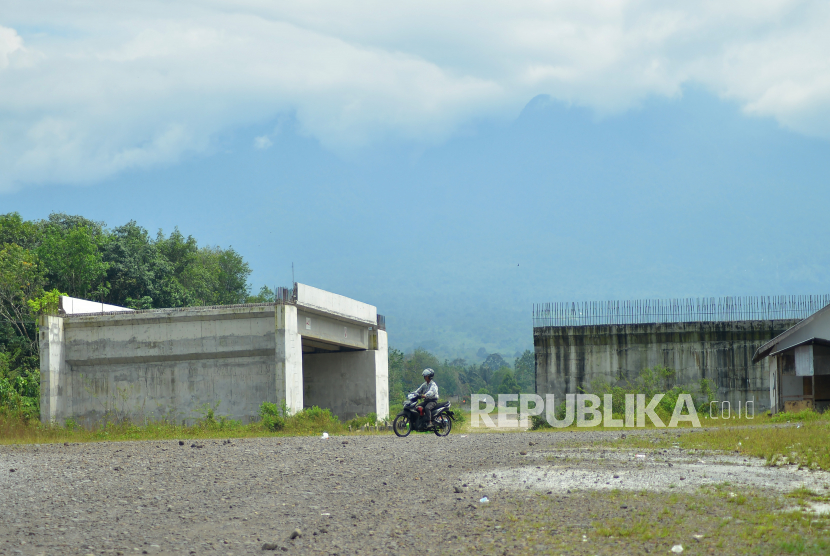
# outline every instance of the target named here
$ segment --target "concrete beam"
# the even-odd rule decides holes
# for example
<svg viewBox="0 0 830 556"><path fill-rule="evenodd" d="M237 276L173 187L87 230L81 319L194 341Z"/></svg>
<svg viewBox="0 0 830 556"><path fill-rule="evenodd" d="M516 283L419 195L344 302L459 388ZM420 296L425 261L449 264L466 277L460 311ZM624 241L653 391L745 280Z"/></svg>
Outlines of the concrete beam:
<svg viewBox="0 0 830 556"><path fill-rule="evenodd" d="M312 313L298 307L297 313L298 317L297 327L298 333L304 337L354 349L364 350L369 349L369 326L365 323L357 324L353 322Z"/></svg>
<svg viewBox="0 0 830 556"><path fill-rule="evenodd" d="M312 313L334 316L344 319L366 324L372 326L376 325L377 319L377 312L376 307L340 295L303 284L296 284L297 292L296 303L298 307Z"/></svg>
<svg viewBox="0 0 830 556"><path fill-rule="evenodd" d="M303 337L302 344L304 351L312 350L321 350L327 352L334 352L345 351L341 346L329 343L311 340L307 338Z"/></svg>

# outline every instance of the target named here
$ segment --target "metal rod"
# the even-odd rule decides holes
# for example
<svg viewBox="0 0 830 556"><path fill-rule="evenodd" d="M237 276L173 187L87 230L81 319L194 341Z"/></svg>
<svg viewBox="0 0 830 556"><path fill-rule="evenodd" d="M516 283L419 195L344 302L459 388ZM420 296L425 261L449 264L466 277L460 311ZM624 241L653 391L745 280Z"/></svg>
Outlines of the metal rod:
<svg viewBox="0 0 830 556"><path fill-rule="evenodd" d="M830 304L830 294L819 295L723 297L719 298L652 299L623 301L589 302L556 302L533 305L534 327L664 323L677 322L723 322L749 320L803 319Z"/></svg>

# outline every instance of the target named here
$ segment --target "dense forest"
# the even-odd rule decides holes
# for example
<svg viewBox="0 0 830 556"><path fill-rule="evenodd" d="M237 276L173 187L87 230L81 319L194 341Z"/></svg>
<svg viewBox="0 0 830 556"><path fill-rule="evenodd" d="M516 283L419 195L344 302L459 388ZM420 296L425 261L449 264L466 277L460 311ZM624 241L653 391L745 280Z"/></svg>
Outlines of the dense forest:
<svg viewBox="0 0 830 556"><path fill-rule="evenodd" d="M254 294L248 281L252 269L232 247L201 245L191 236L185 236L176 228L167 236L160 230L154 235L133 221L114 228L81 216L54 213L44 220L26 221L18 213L0 214L0 408L13 408L35 418L39 411L39 375L37 313L54 310L58 296L67 295L138 309L265 302L274 301L274 292L264 285ZM390 400L395 403L421 383L421 370L426 367L435 368L442 395L467 396L471 393L513 393L533 391L533 355L528 350L511 365L498 354L491 354L481 365L469 364L460 359L441 362L427 351L418 350L406 355L393 347L390 351Z"/></svg>

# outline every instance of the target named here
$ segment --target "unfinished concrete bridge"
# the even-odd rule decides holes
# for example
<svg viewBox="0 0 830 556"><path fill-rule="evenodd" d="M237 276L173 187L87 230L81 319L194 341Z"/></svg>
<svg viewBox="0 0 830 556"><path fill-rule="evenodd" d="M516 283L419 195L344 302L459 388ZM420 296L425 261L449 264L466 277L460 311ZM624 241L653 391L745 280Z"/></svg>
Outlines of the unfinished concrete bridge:
<svg viewBox="0 0 830 556"><path fill-rule="evenodd" d="M676 370L676 383L696 387L703 378L710 380L717 388L717 399L729 401L734 405L754 399L757 410L770 408L770 390L771 370L767 361L753 363L752 358L757 348L830 303L830 295L811 296L737 297L538 304L533 307L537 394L553 394L561 399L563 395L590 389L592 383L601 380L612 385L633 384L642 369L663 366Z"/></svg>
<svg viewBox="0 0 830 556"><path fill-rule="evenodd" d="M84 300L62 298L62 314L40 318L41 421L64 423L68 418L87 425L109 419L193 421L201 417L201 412L219 402L216 413L247 422L257 419L261 402L285 403L292 414L312 405L327 408L343 419L374 412L383 419L388 415L388 351L384 317L371 305L299 283L292 288L278 288L277 302L272 303L134 311Z"/></svg>

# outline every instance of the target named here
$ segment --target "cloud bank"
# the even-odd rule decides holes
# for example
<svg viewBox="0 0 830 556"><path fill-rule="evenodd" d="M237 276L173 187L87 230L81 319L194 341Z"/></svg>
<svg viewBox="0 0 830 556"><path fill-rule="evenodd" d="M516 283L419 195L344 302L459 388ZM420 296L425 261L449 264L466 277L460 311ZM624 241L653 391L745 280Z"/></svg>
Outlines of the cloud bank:
<svg viewBox="0 0 830 556"><path fill-rule="evenodd" d="M425 144L440 143L466 123L481 118L513 118L529 99L539 94L593 109L601 116L626 111L650 96L676 97L691 83L739 104L750 115L769 117L800 133L829 137L830 129L830 4L774 0L719 2L597 1L528 2L512 5L466 1L452 2L309 1L285 4L254 0L115 3L91 0L80 5L48 1L19 3L0 16L0 192L42 183L89 183L132 168L172 164L189 154L210 152L221 133L239 126L265 124L288 112L294 113L302 131L334 151L349 152L381 141L402 140ZM251 137L252 148L269 148L269 137Z"/></svg>

